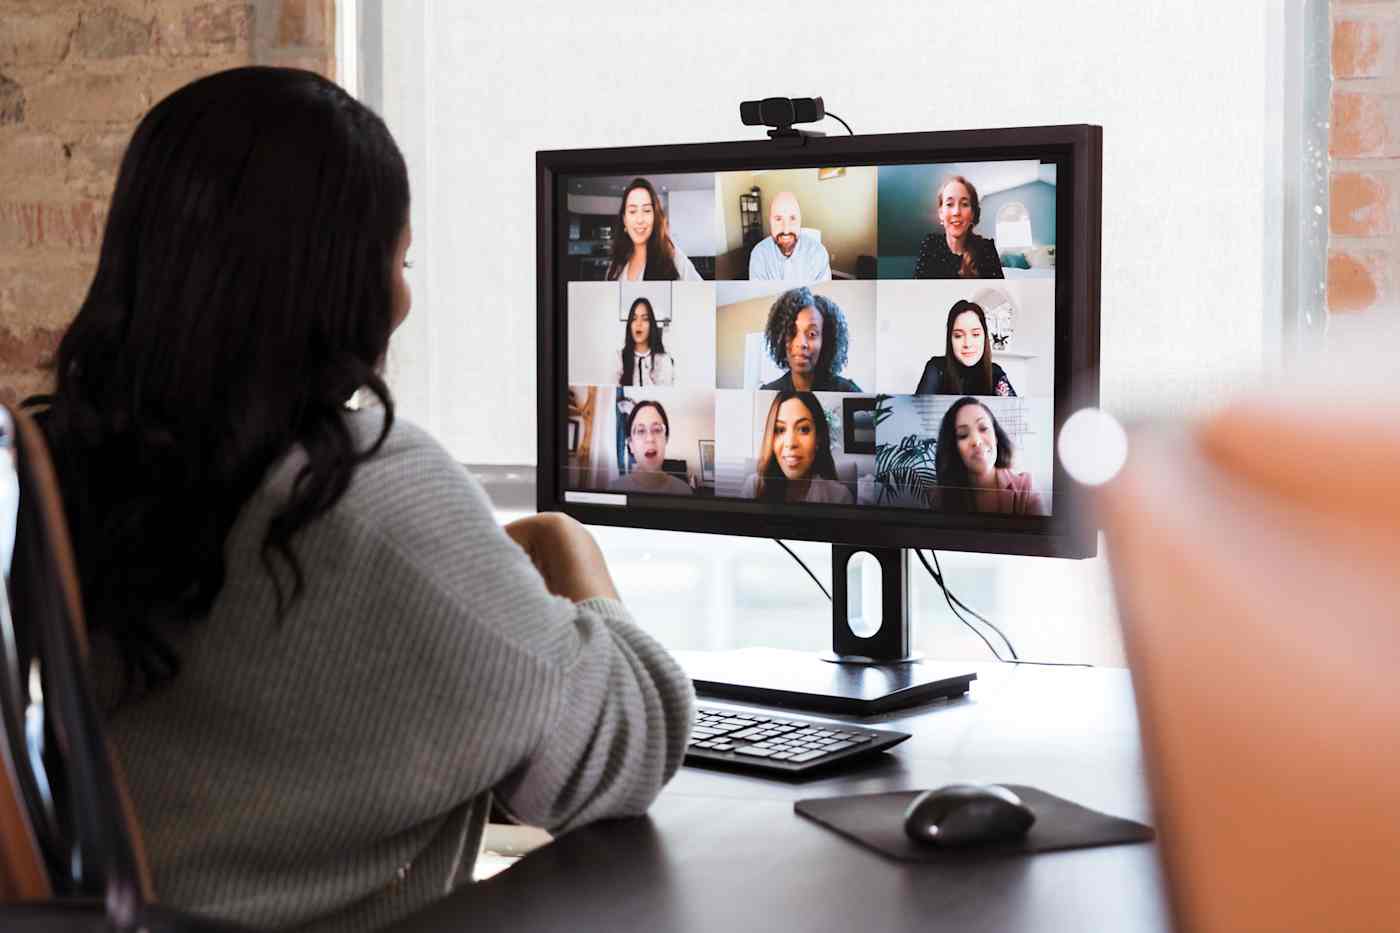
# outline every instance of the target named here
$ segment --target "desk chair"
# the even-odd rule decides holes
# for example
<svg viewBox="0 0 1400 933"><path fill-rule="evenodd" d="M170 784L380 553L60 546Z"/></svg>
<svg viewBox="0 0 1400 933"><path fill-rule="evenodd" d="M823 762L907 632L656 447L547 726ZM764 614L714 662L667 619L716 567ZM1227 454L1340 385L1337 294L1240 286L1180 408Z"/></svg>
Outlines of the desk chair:
<svg viewBox="0 0 1400 933"><path fill-rule="evenodd" d="M25 415L0 407L0 510L0 555L13 550L0 592L0 803L0 929L7 933L147 930L151 933L236 933L240 928L156 906L139 833L117 762L108 749L88 674L86 632L78 583L56 483L40 431Z"/></svg>
<svg viewBox="0 0 1400 933"><path fill-rule="evenodd" d="M1198 428L1134 436L1126 469L1102 492L1100 503L1140 715L1159 835L1179 929L1205 933L1400 930L1400 693L1395 680L1400 658L1400 406L1384 410L1359 397L1318 393L1313 403L1239 403Z"/></svg>

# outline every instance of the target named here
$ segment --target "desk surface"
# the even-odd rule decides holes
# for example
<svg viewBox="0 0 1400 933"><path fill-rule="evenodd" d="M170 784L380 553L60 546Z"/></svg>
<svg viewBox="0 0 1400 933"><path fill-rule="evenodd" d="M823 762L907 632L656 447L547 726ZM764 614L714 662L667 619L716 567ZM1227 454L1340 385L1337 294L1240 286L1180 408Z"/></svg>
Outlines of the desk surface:
<svg viewBox="0 0 1400 933"><path fill-rule="evenodd" d="M1107 813L1151 823L1131 685L1126 670L999 667L981 669L969 698L856 722L902 729L915 736L867 766L797 783L684 767L644 819L599 823L562 837L487 881L459 891L415 919L414 930L735 931L752 930L826 931L954 929L964 931L1077 930L1166 931L1171 928L1154 844L1117 846L946 866L888 860L795 814L794 799L922 788L969 780L1028 784Z"/></svg>

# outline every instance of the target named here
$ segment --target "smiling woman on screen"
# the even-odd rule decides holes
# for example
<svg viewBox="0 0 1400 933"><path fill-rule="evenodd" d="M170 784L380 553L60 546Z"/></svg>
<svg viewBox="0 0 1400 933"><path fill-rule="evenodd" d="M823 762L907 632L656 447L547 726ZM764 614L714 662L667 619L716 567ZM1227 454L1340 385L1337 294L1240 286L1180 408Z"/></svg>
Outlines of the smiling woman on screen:
<svg viewBox="0 0 1400 933"><path fill-rule="evenodd" d="M1015 447L987 404L971 397L963 397L950 407L941 421L936 447L935 465L938 487L930 492L930 505L938 510L949 513L995 513L1021 515L1047 515L1040 495L1033 490L1031 474L1012 469Z"/></svg>
<svg viewBox="0 0 1400 933"><path fill-rule="evenodd" d="M942 229L926 236L921 244L913 275L914 279L1005 278L994 241L972 232L981 219L980 199L973 183L961 175L953 175L942 180L936 193L936 214Z"/></svg>
<svg viewBox="0 0 1400 933"><path fill-rule="evenodd" d="M855 501L849 489L838 480L831 445L829 424L818 400L812 393L785 389L777 393L768 412L755 475L749 477L740 495L772 502L797 502L850 504Z"/></svg>
<svg viewBox="0 0 1400 933"><path fill-rule="evenodd" d="M950 308L946 321L944 355L929 358L914 394L976 395L1014 397L1016 393L1003 369L992 360L985 315L981 306L971 301L959 300Z"/></svg>
<svg viewBox="0 0 1400 933"><path fill-rule="evenodd" d="M671 238L667 216L654 187L647 179L637 177L624 190L617 221L623 235L614 234L612 239L611 260L606 276L608 280L634 281L639 280L675 280L698 281L702 279L692 263Z"/></svg>

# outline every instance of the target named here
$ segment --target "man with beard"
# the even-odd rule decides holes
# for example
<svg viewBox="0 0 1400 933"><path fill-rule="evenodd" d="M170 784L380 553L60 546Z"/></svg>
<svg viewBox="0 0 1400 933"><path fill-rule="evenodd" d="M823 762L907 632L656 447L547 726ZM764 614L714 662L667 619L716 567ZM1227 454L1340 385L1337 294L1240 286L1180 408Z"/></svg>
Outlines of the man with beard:
<svg viewBox="0 0 1400 933"><path fill-rule="evenodd" d="M771 236L755 246L751 252L748 277L752 280L773 280L808 283L832 280L828 251L814 236L803 236L801 232L801 211L796 196L789 192L781 192L773 199L769 214Z"/></svg>

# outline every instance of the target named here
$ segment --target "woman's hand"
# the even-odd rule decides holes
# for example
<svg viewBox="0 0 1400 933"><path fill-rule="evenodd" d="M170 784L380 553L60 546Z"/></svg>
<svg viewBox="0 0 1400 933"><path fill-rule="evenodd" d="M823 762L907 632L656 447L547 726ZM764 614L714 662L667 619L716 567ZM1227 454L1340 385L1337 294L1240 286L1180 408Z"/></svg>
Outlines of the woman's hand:
<svg viewBox="0 0 1400 933"><path fill-rule="evenodd" d="M547 589L552 593L576 602L599 597L617 599L618 595L601 551L592 536L579 522L562 513L542 513L514 521L504 526L506 533L523 548L543 578Z"/></svg>

